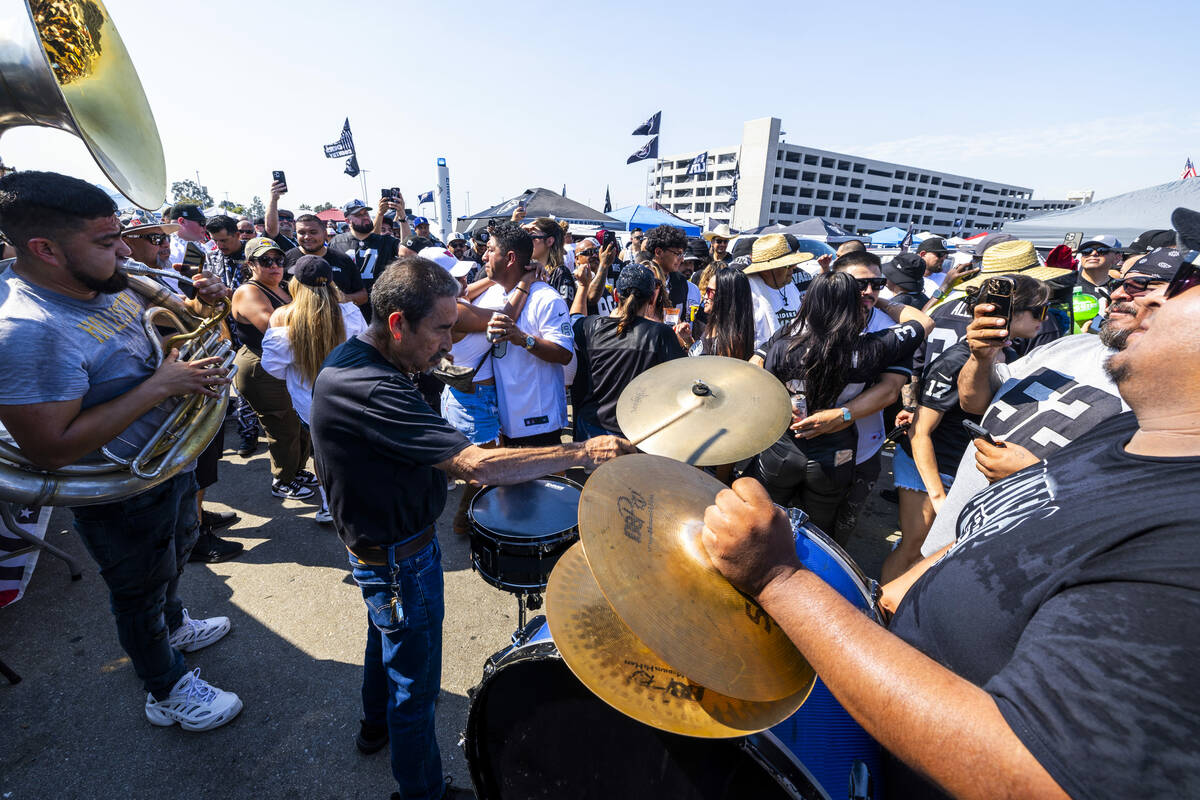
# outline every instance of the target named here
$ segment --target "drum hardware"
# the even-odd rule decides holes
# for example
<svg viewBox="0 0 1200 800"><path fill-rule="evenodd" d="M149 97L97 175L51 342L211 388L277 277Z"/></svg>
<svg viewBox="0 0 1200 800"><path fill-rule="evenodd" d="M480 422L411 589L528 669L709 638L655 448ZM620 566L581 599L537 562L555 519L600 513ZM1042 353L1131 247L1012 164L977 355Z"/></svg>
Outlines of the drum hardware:
<svg viewBox="0 0 1200 800"><path fill-rule="evenodd" d="M741 360L715 356L702 356L664 362L640 374L622 392L617 402L616 416L621 429L628 439L647 453L668 457L699 466L735 463L765 450L785 432L793 419L788 391L767 371Z"/></svg>
<svg viewBox="0 0 1200 800"><path fill-rule="evenodd" d="M511 486L493 486L484 488L472 500L468 510L472 567L489 584L516 595L518 606L518 627L511 636L516 645L529 624L528 612L541 609L548 577L557 560L578 538L576 523L580 486L565 478L550 477Z"/></svg>

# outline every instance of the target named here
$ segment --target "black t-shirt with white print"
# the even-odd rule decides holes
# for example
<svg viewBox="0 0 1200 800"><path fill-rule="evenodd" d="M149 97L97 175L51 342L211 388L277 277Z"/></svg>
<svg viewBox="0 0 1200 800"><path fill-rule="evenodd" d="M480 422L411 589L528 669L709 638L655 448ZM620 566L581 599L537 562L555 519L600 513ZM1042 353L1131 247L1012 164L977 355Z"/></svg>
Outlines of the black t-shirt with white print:
<svg viewBox="0 0 1200 800"><path fill-rule="evenodd" d="M374 281L387 265L397 257L399 243L395 238L374 233L361 240L349 232L336 235L330 242L329 249L344 253L354 261L364 285L369 291Z"/></svg>
<svg viewBox="0 0 1200 800"><path fill-rule="evenodd" d="M1194 502L1200 481L1200 458L1158 458L1129 454L1124 448L1138 426L1133 413L1113 416L1036 464L991 485L967 502L957 520L957 541L949 553L928 570L906 595L889 625L891 631L949 669L987 692L1017 737L1069 796L1083 798L1200 797L1196 742L1200 737L1200 684L1193 675L1200 660L1200 520ZM942 797L936 788L896 761L886 786L888 797Z"/></svg>

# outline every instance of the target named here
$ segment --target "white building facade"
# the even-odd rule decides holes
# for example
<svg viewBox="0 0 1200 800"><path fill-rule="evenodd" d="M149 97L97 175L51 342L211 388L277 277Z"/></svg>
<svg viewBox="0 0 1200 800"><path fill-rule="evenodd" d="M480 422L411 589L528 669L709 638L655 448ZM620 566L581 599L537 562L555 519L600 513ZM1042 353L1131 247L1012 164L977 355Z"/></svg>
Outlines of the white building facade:
<svg viewBox="0 0 1200 800"><path fill-rule="evenodd" d="M649 192L652 201L669 211L698 225L728 223L738 231L775 223L790 224L817 215L856 233L867 233L891 226L907 227L948 236L998 229L1006 222L1026 218L1033 189L801 146L781 141L780 119L769 117L745 122L741 145L708 150L707 174L687 177L686 170L698 152L662 157L651 171ZM729 201L734 179L735 165L740 167L737 201L731 209Z"/></svg>

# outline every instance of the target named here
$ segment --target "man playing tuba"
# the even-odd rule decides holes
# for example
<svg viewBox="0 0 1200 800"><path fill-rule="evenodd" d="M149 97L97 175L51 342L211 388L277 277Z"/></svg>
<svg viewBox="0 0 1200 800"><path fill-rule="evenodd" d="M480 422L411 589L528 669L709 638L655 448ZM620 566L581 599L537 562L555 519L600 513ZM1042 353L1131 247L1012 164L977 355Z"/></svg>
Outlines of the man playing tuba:
<svg viewBox="0 0 1200 800"><path fill-rule="evenodd" d="M130 255L111 199L97 187L62 174L30 171L0 178L0 229L16 249L16 258L0 275L0 420L28 459L40 469L58 470L104 448L116 453L135 452L156 431L172 398L190 394L217 396L230 381L218 357L179 361L175 350L158 361L140 321L146 302L127 287L128 279L117 267ZM238 695L217 689L186 670L182 654L209 645L229 632L229 618L190 619L177 594L178 582L198 532L195 477L190 469L142 492L115 501L73 508L76 528L109 587L119 640L148 692L144 713L155 726L179 723L187 730L209 730L230 721L243 707ZM199 300L210 305L229 295L228 289L211 275L194 280Z"/></svg>

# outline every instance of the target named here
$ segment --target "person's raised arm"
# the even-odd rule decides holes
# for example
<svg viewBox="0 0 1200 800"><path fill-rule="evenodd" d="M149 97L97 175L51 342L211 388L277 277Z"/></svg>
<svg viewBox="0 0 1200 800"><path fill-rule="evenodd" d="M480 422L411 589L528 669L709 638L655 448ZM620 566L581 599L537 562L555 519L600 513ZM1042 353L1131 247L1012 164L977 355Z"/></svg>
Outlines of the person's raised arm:
<svg viewBox="0 0 1200 800"><path fill-rule="evenodd" d="M934 661L869 618L798 561L789 521L757 481L742 478L720 494L705 513L701 540L714 566L742 591L754 598L794 643L846 711L887 750L958 798L1064 798L1068 796L1013 732L989 693Z"/></svg>
<svg viewBox="0 0 1200 800"><path fill-rule="evenodd" d="M995 306L987 303L979 303L974 310L974 318L967 328L966 339L971 352L958 377L958 388L960 407L967 413L984 414L997 388L992 380L993 369L1008 335L1004 318L988 316Z"/></svg>
<svg viewBox="0 0 1200 800"><path fill-rule="evenodd" d="M598 303L604 291L609 273L618 253L618 247L614 236L614 240L604 247L600 248L598 269L594 276L589 289L587 300L588 305L594 305Z"/></svg>
<svg viewBox="0 0 1200 800"><path fill-rule="evenodd" d="M396 227L394 219L400 219L400 241L407 241L412 235L412 231L408 220L405 201L401 193L397 193L396 197L390 201L390 206L395 212L393 223L393 231Z"/></svg>
<svg viewBox="0 0 1200 800"><path fill-rule="evenodd" d="M278 182L273 182L269 191L269 197L264 219L264 231L267 237L274 239L279 233L279 225L278 206L280 197L287 191L286 183Z"/></svg>
<svg viewBox="0 0 1200 800"><path fill-rule="evenodd" d="M924 328L926 337L932 332L934 325L933 319L923 311L914 307L881 298L877 298L876 307L896 322L902 324L912 322L918 324Z"/></svg>
<svg viewBox="0 0 1200 800"><path fill-rule="evenodd" d="M590 286L594 283L602 284L602 279L598 276L594 276L591 270L587 266L581 265L576 267L573 273L576 285L576 290L569 313L573 316L588 316L588 304L591 298Z"/></svg>

